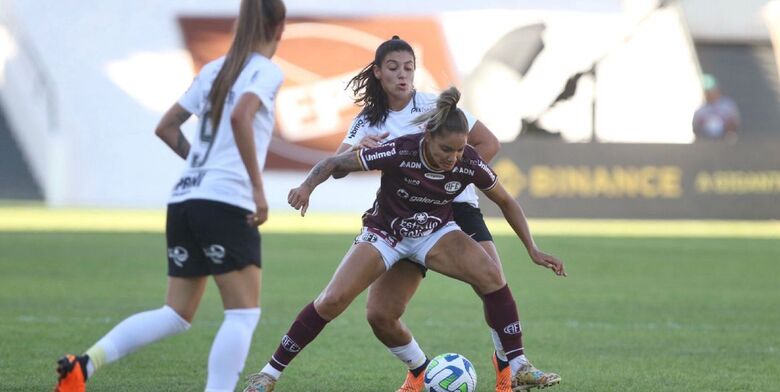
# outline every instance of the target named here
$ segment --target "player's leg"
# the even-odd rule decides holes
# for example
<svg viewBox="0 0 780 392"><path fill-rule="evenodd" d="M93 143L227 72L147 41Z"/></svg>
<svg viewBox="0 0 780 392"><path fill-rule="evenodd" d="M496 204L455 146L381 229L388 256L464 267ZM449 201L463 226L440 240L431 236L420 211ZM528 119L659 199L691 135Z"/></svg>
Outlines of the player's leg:
<svg viewBox="0 0 780 392"><path fill-rule="evenodd" d="M453 203L453 213L455 221L462 230L474 240L480 244L490 258L500 269L503 277L505 279L500 259L491 234L485 223L484 218L479 208L464 202ZM496 331L490 328L491 338L494 344L495 351L493 360L497 376L496 384L499 391L506 388L500 388L499 385L506 384L508 385L511 378L507 375L509 371L503 372L502 369L508 367L508 363ZM486 311L485 313L485 320L489 323ZM503 378L505 382L501 382Z"/></svg>
<svg viewBox="0 0 780 392"><path fill-rule="evenodd" d="M252 392L269 392L273 390L276 381L288 365L307 345L313 341L329 322L343 312L351 302L395 262L398 258L393 259L383 256L376 247L368 243L358 243L349 250L340 264L331 280L315 301L305 306L282 339L280 344L271 359L259 373L249 377L248 385L245 391ZM391 248L387 252L394 252Z"/></svg>
<svg viewBox="0 0 780 392"><path fill-rule="evenodd" d="M224 319L213 341L209 355L206 388L206 392L229 391L234 390L244 366L261 313L259 301L261 278L261 263L260 236L256 227L247 225L246 217L251 211L227 204L213 201L197 200L190 216L194 233L201 248L210 272L213 276L221 295L224 308Z"/></svg>
<svg viewBox="0 0 780 392"><path fill-rule="evenodd" d="M145 346L170 336L176 335L189 329L192 318L205 286L206 278L178 278L170 277L166 305L160 308L135 314L127 318L118 324L83 354L79 356L68 355L58 362L58 372L60 377L56 391L60 392L83 391L86 380L93 375L96 370L125 356Z"/></svg>
<svg viewBox="0 0 780 392"><path fill-rule="evenodd" d="M427 253L425 257L426 264L430 269L471 284L482 298L489 325L496 331L509 361L513 379L511 384L514 391L557 384L561 380L557 374L542 372L532 366L524 356L522 341L522 336L516 304L497 264L491 261L485 250L461 231L455 230L443 235Z"/></svg>
<svg viewBox="0 0 780 392"><path fill-rule="evenodd" d="M250 348L253 335L260 318L261 312L259 304L259 295L261 283L261 271L256 265L249 265L240 270L230 272L214 276L221 295L224 307L224 319L213 341L208 360L208 371L206 391L233 391L243 370Z"/></svg>
<svg viewBox="0 0 780 392"><path fill-rule="evenodd" d="M423 372L428 362L427 358L407 327L400 319L421 281L426 269L420 265L408 260L402 260L380 276L369 288L367 303L367 319L376 337L387 347L389 351L408 366L409 370L403 383L397 392L417 392L423 388Z"/></svg>
<svg viewBox="0 0 780 392"><path fill-rule="evenodd" d="M160 339L186 331L189 327L204 291L208 272L199 253L200 249L196 245L189 229L186 217L187 206L186 202L169 205L167 215L166 234L168 245L168 270L169 278L165 305L161 308L135 314L122 321L83 354L79 356L68 355L59 360L57 369L59 376L58 384L55 390L61 392L84 391L86 379L92 376L97 369Z"/></svg>

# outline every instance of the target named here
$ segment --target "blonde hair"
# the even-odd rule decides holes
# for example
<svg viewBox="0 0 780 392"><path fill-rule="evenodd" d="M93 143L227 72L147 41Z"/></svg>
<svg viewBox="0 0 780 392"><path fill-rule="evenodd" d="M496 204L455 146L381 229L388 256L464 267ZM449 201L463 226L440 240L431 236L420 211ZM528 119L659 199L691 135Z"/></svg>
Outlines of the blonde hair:
<svg viewBox="0 0 780 392"><path fill-rule="evenodd" d="M456 106L461 96L459 91L456 87L452 86L441 93L437 99L435 109L429 111L419 116L412 120L412 124L418 125L425 124L425 130L435 135L438 135L444 132L452 132L463 133L468 132L468 123L464 113Z"/></svg>
<svg viewBox="0 0 780 392"><path fill-rule="evenodd" d="M208 97L211 109L211 119L213 130L217 129L222 117L225 103L231 87L235 83L249 56L257 44L267 42L274 38L275 32L279 24L283 22L286 14L286 8L282 0L242 0L241 4L234 38L225 60L214 81Z"/></svg>

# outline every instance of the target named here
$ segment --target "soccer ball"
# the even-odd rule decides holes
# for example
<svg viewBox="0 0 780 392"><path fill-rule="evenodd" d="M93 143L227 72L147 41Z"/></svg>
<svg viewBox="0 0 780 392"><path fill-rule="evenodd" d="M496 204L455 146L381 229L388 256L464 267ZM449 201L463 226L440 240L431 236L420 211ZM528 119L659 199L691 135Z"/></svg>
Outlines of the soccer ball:
<svg viewBox="0 0 780 392"><path fill-rule="evenodd" d="M437 356L431 360L425 371L424 377L425 387L425 392L472 392L476 391L477 376L474 368L472 364L468 359L461 355L453 353L445 353Z"/></svg>

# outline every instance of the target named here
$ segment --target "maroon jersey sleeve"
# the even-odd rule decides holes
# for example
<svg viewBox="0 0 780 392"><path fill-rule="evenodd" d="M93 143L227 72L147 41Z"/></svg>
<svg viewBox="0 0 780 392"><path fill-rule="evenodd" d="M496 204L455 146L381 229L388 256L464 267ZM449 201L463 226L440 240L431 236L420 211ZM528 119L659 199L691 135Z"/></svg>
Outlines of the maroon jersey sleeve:
<svg viewBox="0 0 780 392"><path fill-rule="evenodd" d="M382 170L394 167L398 167L398 159L399 159L395 143L391 142L372 148L362 149L357 152L359 160L364 170Z"/></svg>
<svg viewBox="0 0 780 392"><path fill-rule="evenodd" d="M475 186L484 191L492 189L498 183L498 177L491 167L485 162L481 158L474 150L469 147L470 153L471 152L469 161L474 167L474 171L473 182Z"/></svg>

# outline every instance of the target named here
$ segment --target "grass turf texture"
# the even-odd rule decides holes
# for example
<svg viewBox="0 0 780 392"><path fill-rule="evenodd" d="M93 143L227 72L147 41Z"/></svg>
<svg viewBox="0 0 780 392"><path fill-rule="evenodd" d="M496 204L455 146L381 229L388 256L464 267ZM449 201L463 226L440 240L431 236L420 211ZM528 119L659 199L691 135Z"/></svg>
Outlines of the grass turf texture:
<svg viewBox="0 0 780 392"><path fill-rule="evenodd" d="M554 391L772 391L780 384L780 284L780 248L776 239L732 238L670 238L537 236L541 247L566 259L569 278L561 279L531 264L518 241L502 235L496 241L520 309L528 355L539 368L560 372L564 380ZM0 391L48 390L54 383L54 362L63 352L82 352L128 314L161 306L165 291L165 242L161 234L0 232ZM301 307L313 299L327 282L351 241L351 235L286 234L264 234L263 314L244 373L261 368ZM373 337L364 318L365 296L360 296L293 364L278 385L279 391L391 391L401 383L405 368ZM157 391L202 390L205 382L205 365L211 341L223 318L216 287L211 282L191 331L146 348L100 370L88 386L90 391ZM476 365L480 391L491 391L494 376L489 360L492 346L476 295L465 285L430 272L404 317L428 355L458 351Z"/></svg>

